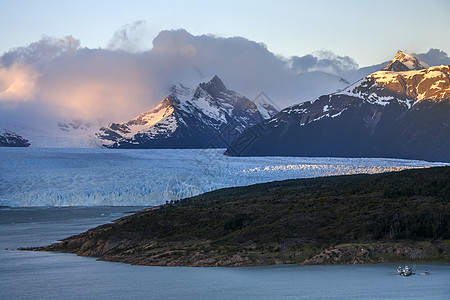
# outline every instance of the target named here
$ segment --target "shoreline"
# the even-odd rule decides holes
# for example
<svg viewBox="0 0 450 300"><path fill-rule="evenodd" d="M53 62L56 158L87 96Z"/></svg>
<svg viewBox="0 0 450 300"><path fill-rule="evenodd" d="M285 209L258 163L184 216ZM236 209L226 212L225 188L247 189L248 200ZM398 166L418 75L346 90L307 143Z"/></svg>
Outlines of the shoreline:
<svg viewBox="0 0 450 300"><path fill-rule="evenodd" d="M450 202L450 167L437 167L371 175L352 175L281 181L219 190L145 209L48 246L27 249L45 251L65 251L83 256L97 257L102 260L144 265L191 266L233 266L293 264L341 264L433 260L450 261L450 234L449 230Z"/></svg>
<svg viewBox="0 0 450 300"><path fill-rule="evenodd" d="M407 241L375 243L367 243L347 244L339 245L325 249L302 262L276 260L268 262L262 259L254 262L247 260L248 256L242 253L236 253L232 256L221 260L217 257L210 256L206 258L207 254L198 252L193 256L204 257L189 264L181 264L174 261L161 258L158 262L151 262L142 257L136 256L99 256L86 255L86 253L63 250L58 248L59 243L47 246L41 247L19 248L18 251L41 251L65 253L86 257L92 257L99 261L118 262L134 265L149 266L186 267L248 267L282 265L299 265L303 266L314 265L337 265L360 264L401 263L425 263L429 262L444 263L450 263L450 240L443 241ZM170 253L162 253L161 257L170 256ZM439 250L447 255L438 255ZM421 254L421 257L413 258L413 257Z"/></svg>

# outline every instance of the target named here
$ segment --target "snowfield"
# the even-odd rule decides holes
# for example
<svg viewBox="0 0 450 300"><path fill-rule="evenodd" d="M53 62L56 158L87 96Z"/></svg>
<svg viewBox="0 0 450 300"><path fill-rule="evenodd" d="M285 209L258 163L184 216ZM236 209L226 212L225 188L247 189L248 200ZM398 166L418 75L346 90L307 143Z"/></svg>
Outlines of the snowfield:
<svg viewBox="0 0 450 300"><path fill-rule="evenodd" d="M229 157L222 155L225 149L187 150L121 150L99 149L54 149L32 148L0 148L0 205L7 206L148 206L161 204L168 200L176 200L220 188L247 185L277 180L361 173L376 173L394 171L410 168L449 165L444 163L433 163L421 161L393 159L358 158L253 157Z"/></svg>

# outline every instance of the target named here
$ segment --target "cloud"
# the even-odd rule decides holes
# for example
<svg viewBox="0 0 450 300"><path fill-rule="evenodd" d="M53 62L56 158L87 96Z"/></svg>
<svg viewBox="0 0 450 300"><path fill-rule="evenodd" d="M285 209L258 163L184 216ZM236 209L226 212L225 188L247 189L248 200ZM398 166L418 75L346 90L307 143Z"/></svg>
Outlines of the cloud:
<svg viewBox="0 0 450 300"><path fill-rule="evenodd" d="M35 95L35 91L38 74L31 66L25 65L19 62L13 64L8 67L4 67L0 66L0 102L17 102L32 101Z"/></svg>
<svg viewBox="0 0 450 300"><path fill-rule="evenodd" d="M145 20L140 20L132 23L125 24L125 25L115 32L113 37L108 44L107 48L113 50L121 50L129 52L142 52L151 49L152 30Z"/></svg>
<svg viewBox="0 0 450 300"><path fill-rule="evenodd" d="M39 92L38 97L41 101L52 104L57 112L63 117L69 119L74 118L92 120L111 120L122 121L145 110L150 108L152 93L159 90L153 83L142 62L142 56L119 51L82 49L72 54L66 54L55 59L41 75L39 79Z"/></svg>
<svg viewBox="0 0 450 300"><path fill-rule="evenodd" d="M450 65L450 58L447 53L438 49L435 49L431 48L427 53L417 54L412 54L416 56L421 60L430 66L443 65Z"/></svg>
<svg viewBox="0 0 450 300"><path fill-rule="evenodd" d="M9 116L16 114L18 121L33 118L44 117L48 123L52 115L54 119L82 119L87 121L118 122L130 119L142 112L154 108L167 94L172 83L181 82L192 86L217 74L228 87L250 98L255 97L262 91L269 95L280 108L330 92L343 87L336 76L330 75L319 85L313 86L306 76L310 70L319 70L331 73L357 67L356 63L349 57L338 56L329 51L322 51L309 55L288 59L274 55L266 45L240 37L227 38L210 35L193 35L183 29L161 31L153 40L151 46L143 40L150 39L145 33L145 23L140 21L124 26L116 32L107 49L95 49L81 48L79 41L70 36L59 39L44 36L41 40L24 47L14 48L0 57L0 91L0 111ZM10 103L20 103L20 109L12 111ZM41 109L46 111L33 113L23 114L24 111L30 112Z"/></svg>
<svg viewBox="0 0 450 300"><path fill-rule="evenodd" d="M250 96L259 93L263 87L275 86L277 90L287 89L287 84L295 80L294 75L287 65L285 61L271 53L264 44L251 41L241 37L222 38L209 35L194 36L183 30L163 31L153 40L153 48L149 54L153 62L152 67L165 75L167 81L175 80L183 81L193 77L211 76L216 74L223 79L228 86Z"/></svg>
<svg viewBox="0 0 450 300"><path fill-rule="evenodd" d="M63 53L76 51L80 46L80 41L70 36L66 36L60 39L47 36L43 36L42 39L27 46L15 48L5 53L1 56L0 61L3 66L8 67L15 63L22 62L20 63L31 65L38 68L43 68L55 58Z"/></svg>
<svg viewBox="0 0 450 300"><path fill-rule="evenodd" d="M142 55L121 51L80 48L80 42L72 37L68 36L60 39L44 36L41 40L24 47L14 48L0 57L0 100L2 104L0 109L5 111L14 108L19 122L22 116L20 110L30 110L23 105L17 106L17 102L34 102L27 105L36 109L51 110L44 113L36 113L36 116L42 115L46 118L52 116L56 119L68 119L105 120L105 122L115 120L123 120L148 108L148 99L151 94L149 90L157 91L162 90L148 82L151 78L142 65ZM24 121L29 121L29 114Z"/></svg>
<svg viewBox="0 0 450 300"><path fill-rule="evenodd" d="M358 65L355 60L347 56L339 56L330 51L326 50L320 50L322 51L317 51L312 54L308 54L302 57L294 56L290 58L291 67L299 74L306 73L314 71L319 71L328 73L333 74L340 74L346 71L358 69Z"/></svg>

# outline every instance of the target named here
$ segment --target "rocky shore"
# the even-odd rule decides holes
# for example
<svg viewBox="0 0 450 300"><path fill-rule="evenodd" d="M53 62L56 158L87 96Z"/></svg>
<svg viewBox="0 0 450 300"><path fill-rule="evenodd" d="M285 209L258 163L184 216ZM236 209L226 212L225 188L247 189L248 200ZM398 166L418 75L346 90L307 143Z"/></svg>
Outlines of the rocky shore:
<svg viewBox="0 0 450 300"><path fill-rule="evenodd" d="M305 260L301 265L344 264L356 264L379 263L383 263L405 261L425 261L442 260L446 261L450 260L450 243L440 242L424 242L420 243L403 242L399 243L383 243L361 244L352 244L342 245L325 250L309 259Z"/></svg>
<svg viewBox="0 0 450 300"><path fill-rule="evenodd" d="M450 241L411 243L412 242L389 243L353 244L341 245L326 249L308 259L300 261L295 257L303 257L302 251L294 252L288 255L280 255L256 252L243 251L228 255L219 250L169 249L165 251L160 249L156 253L146 252L157 245L150 243L134 249L129 249L119 253L109 253L113 249L126 249L130 244L130 240L115 240L115 242L99 240L97 242L81 237L75 237L57 244L43 247L30 248L22 250L45 251L58 251L74 253L81 256L97 257L102 261L122 262L135 265L160 266L222 267L263 266L263 265L286 264L319 265L340 264L364 264L415 261L450 261Z"/></svg>

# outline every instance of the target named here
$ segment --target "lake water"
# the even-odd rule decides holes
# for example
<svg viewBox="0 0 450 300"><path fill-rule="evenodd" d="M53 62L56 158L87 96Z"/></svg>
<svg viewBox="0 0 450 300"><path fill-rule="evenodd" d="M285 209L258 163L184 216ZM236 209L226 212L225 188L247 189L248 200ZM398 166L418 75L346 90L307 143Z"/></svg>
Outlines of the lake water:
<svg viewBox="0 0 450 300"><path fill-rule="evenodd" d="M293 265L261 267L228 268L151 267L126 265L121 263L103 262L70 254L58 253L15 251L16 247L23 247L45 245L122 216L127 212L138 209L134 207L80 207L48 208L0 208L0 299L180 299L344 299L348 298L383 299L450 299L450 263L418 263L417 272L430 271L430 276L419 276L402 277L395 274L397 264L318 266L299 266Z"/></svg>

